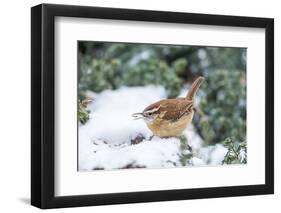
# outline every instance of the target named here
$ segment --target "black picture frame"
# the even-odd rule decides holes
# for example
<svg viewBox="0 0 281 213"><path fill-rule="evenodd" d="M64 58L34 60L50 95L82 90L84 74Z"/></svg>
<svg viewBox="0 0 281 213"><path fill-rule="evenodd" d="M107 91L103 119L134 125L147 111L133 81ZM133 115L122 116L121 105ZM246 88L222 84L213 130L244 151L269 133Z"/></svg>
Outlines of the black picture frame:
<svg viewBox="0 0 281 213"><path fill-rule="evenodd" d="M106 8L98 7L74 6L46 4L42 4L31 8L31 204L37 207L45 209L50 208L71 207L97 205L131 203L175 200L205 198L210 198L266 194L270 194L274 193L274 20L270 18L264 18L233 16L201 14L172 12L139 10ZM266 107L265 164L265 184L257 185L232 186L207 188L154 191L102 194L63 196L55 197L54 192L55 187L54 152L55 148L54 144L55 120L55 92L54 77L55 79L54 56L54 21L57 16L69 17L92 18L154 22L191 24L225 26L232 26L254 28L261 28L265 29L266 35L265 62Z"/></svg>

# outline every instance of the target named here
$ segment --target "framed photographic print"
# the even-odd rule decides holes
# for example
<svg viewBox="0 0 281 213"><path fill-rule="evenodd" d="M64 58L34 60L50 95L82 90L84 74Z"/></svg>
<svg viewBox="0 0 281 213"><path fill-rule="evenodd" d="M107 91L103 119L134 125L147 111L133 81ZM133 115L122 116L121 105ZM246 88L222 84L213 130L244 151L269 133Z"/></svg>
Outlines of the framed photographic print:
<svg viewBox="0 0 281 213"><path fill-rule="evenodd" d="M31 8L31 59L32 92L31 189L31 204L41 208L51 208L145 202L266 194L274 193L274 22L271 18L246 17L108 8L43 4Z"/></svg>

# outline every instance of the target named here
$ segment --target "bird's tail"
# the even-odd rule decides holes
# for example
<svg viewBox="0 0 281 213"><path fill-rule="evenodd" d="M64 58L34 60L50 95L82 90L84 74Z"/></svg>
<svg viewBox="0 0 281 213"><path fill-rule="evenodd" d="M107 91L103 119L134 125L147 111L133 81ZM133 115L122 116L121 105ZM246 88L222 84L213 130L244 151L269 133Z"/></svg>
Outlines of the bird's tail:
<svg viewBox="0 0 281 213"><path fill-rule="evenodd" d="M194 97L196 94L199 88L203 82L205 78L201 76L197 78L193 83L190 89L187 94L186 98L192 100L194 99Z"/></svg>

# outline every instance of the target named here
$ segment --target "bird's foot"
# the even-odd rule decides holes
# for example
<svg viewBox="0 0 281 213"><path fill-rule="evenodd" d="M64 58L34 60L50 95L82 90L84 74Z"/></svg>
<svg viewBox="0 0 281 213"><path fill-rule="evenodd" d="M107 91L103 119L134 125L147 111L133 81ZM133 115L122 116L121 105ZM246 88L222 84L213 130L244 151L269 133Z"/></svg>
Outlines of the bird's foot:
<svg viewBox="0 0 281 213"><path fill-rule="evenodd" d="M151 141L154 136L155 135L151 135L148 140Z"/></svg>

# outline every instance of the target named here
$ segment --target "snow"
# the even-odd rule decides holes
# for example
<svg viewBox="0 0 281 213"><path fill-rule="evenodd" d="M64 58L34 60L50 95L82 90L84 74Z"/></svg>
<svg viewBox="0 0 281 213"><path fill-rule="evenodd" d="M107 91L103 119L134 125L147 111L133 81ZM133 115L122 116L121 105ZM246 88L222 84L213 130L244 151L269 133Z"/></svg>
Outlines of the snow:
<svg viewBox="0 0 281 213"><path fill-rule="evenodd" d="M224 159L224 155L225 156L227 152L227 148L220 144L216 144L216 145L204 147L201 148L199 152L198 156L210 165L217 165L221 164Z"/></svg>
<svg viewBox="0 0 281 213"><path fill-rule="evenodd" d="M166 97L165 91L162 87L148 86L144 88L140 87L129 88L123 87L116 91L112 91L108 90L100 93L89 108L91 111L91 119L86 125L81 127L80 129L87 129L87 131L91 136L92 139L101 139L109 143L129 143L130 140L140 134L147 138L151 136L152 134L147 128L145 123L140 120L134 120L132 116L133 113L140 112L148 105Z"/></svg>
<svg viewBox="0 0 281 213"><path fill-rule="evenodd" d="M241 149L239 153L239 157L241 162L245 160L247 157L247 152L246 154L245 150Z"/></svg>
<svg viewBox="0 0 281 213"><path fill-rule="evenodd" d="M206 164L203 159L201 159L197 157L193 157L192 159L191 157L190 164L193 166L202 166L206 165Z"/></svg>
<svg viewBox="0 0 281 213"><path fill-rule="evenodd" d="M125 144L122 146L115 146L111 147L108 145L103 145L103 149L98 145L95 146L96 150L95 160L92 165L95 168L113 169L134 167L139 168L145 167L146 168L174 167L179 164L177 155L179 148L180 143L178 139L173 138L165 139L156 138L152 141L144 141L139 144L135 145L131 145Z"/></svg>
<svg viewBox="0 0 281 213"><path fill-rule="evenodd" d="M173 137L169 138L160 138L155 136L151 139L152 133L147 127L143 120L133 120L132 113L141 112L147 106L159 100L166 98L166 93L164 87L151 85L142 87L125 87L115 90L107 90L97 94L94 100L88 107L91 111L90 120L84 125L79 125L79 171L87 171L103 169L108 170L114 169L135 168L165 168L182 166L182 162L180 158L183 155L192 154L191 159L185 161L185 166L220 165L227 150L221 145L204 147L202 140L194 130L192 125L185 130L184 134L192 151L186 149L182 149L180 138Z"/></svg>

